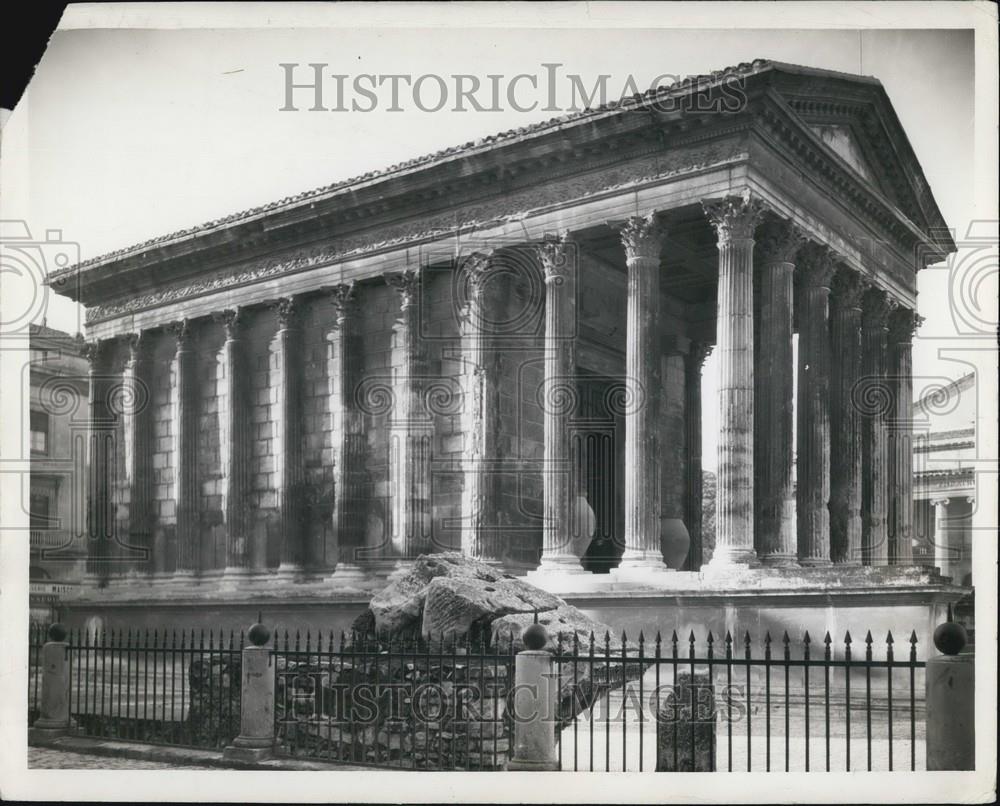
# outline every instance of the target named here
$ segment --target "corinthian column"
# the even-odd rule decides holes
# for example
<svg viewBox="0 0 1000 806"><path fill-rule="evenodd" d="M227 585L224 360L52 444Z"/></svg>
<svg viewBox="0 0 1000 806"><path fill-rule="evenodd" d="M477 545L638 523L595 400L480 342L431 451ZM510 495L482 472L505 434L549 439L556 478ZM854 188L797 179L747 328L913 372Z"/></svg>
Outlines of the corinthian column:
<svg viewBox="0 0 1000 806"><path fill-rule="evenodd" d="M860 565L862 557L862 527L861 510L862 488L862 438L860 413L852 397L861 374L861 323L862 317L861 300L865 288L858 273L842 270L835 275L833 282L831 338L833 364L830 414L831 424L831 486L830 515L831 559L838 564Z"/></svg>
<svg viewBox="0 0 1000 806"><path fill-rule="evenodd" d="M545 324L543 402L544 449L543 454L543 496L544 500L543 547L539 571L584 573L580 558L573 549L581 536L572 532L580 525L577 519L572 517L573 483L572 457L568 424L576 399L574 343L576 307L577 262L574 253L567 243L568 235L559 239L547 241L537 249L545 278Z"/></svg>
<svg viewBox="0 0 1000 806"><path fill-rule="evenodd" d="M130 544L133 549L145 553L144 571L149 574L153 572L155 564L152 557L153 543L151 536L151 513L153 476L152 463L152 436L150 336L144 331L129 336L129 355L125 370L126 402L126 447L127 475L129 486L129 505L128 509Z"/></svg>
<svg viewBox="0 0 1000 806"><path fill-rule="evenodd" d="M801 283L799 309L797 444L797 525L799 561L801 565L819 566L830 564L830 425L829 404L830 382L830 350L828 316L830 286L835 267L833 255L824 247L811 243L800 252Z"/></svg>
<svg viewBox="0 0 1000 806"><path fill-rule="evenodd" d="M719 268L717 323L717 351L719 355L719 434L718 451L717 532L712 565L716 567L755 561L754 539L753 380L753 234L762 214L761 204L747 194L703 203L704 210L718 235Z"/></svg>
<svg viewBox="0 0 1000 806"><path fill-rule="evenodd" d="M245 336L247 312L243 310L228 310L214 317L224 325L225 337L222 352L225 382L225 398L227 409L222 420L221 459L224 488L224 504L226 547L225 577L229 580L250 575L250 536L251 528L250 505L250 472L252 427L249 410L250 396L246 363Z"/></svg>
<svg viewBox="0 0 1000 806"><path fill-rule="evenodd" d="M665 235L653 213L643 217L631 217L623 226L620 233L625 252L627 273L626 352L626 373L627 403L625 418L625 547L618 571L668 571L663 560L660 541L660 472L658 450L658 423L661 369L660 362L659 313L660 291L660 250Z"/></svg>
<svg viewBox="0 0 1000 806"><path fill-rule="evenodd" d="M792 342L793 320L793 277L795 256L804 241L797 228L783 222L771 222L762 230L757 247L761 263L760 284L759 344L755 344L754 377L754 482L756 547L762 563L777 566L795 565L797 553L792 485L794 392Z"/></svg>
<svg viewBox="0 0 1000 806"><path fill-rule="evenodd" d="M303 520L304 516L304 484L302 406L302 392L303 376L302 366L303 352L300 298L292 297L279 300L277 310L279 324L277 334L280 379L278 409L280 452L278 458L278 501L281 544L278 578L293 579L301 577L304 572L305 561Z"/></svg>
<svg viewBox="0 0 1000 806"><path fill-rule="evenodd" d="M887 517L887 498L888 486L886 418L891 408L892 397L886 378L886 359L890 302L884 291L870 287L862 296L862 377L854 393L855 408L860 412L862 441L862 561L864 565L879 566L888 564Z"/></svg>
<svg viewBox="0 0 1000 806"><path fill-rule="evenodd" d="M705 360L714 347L704 342L693 342L687 355L685 365L685 399L684 403L685 431L685 468L684 517L690 539L690 546L684 570L697 571L702 567L704 546L703 521L702 400L702 371Z"/></svg>
<svg viewBox="0 0 1000 806"><path fill-rule="evenodd" d="M82 351L88 361L89 401L89 420L90 432L88 456L88 523L87 572L95 578L98 585L105 586L110 575L112 560L115 554L113 543L113 529L114 521L111 508L109 475L114 457L114 432L107 404L109 390L107 364L109 351L107 341L87 342Z"/></svg>
<svg viewBox="0 0 1000 806"><path fill-rule="evenodd" d="M337 564L332 578L335 583L348 585L368 581L370 577L363 565L364 522L362 502L364 477L365 437L362 416L358 409L354 393L357 377L357 358L354 341L354 324L357 314L354 298L354 283L336 285L330 289L334 311L334 322L330 337L332 350L331 375L331 395L334 503L332 521L337 553Z"/></svg>
<svg viewBox="0 0 1000 806"><path fill-rule="evenodd" d="M174 574L175 580L183 581L194 577L198 569L200 527L199 517L198 443L199 439L197 400L198 383L193 328L188 319L175 325L176 349L177 457L176 476L176 560Z"/></svg>
<svg viewBox="0 0 1000 806"><path fill-rule="evenodd" d="M889 455L891 492L889 498L889 563L896 565L912 564L913 500L913 424L912 337L921 320L912 309L900 307L890 316L889 347L890 372L894 393L894 408L889 426Z"/></svg>
<svg viewBox="0 0 1000 806"><path fill-rule="evenodd" d="M490 334L497 321L498 282L490 277L490 255L474 254L466 259L462 268L466 273L468 300L464 318L467 363L466 384L464 395L464 428L465 438L462 551L467 555L488 561L500 562L503 554L498 527L499 511L498 477L490 466L497 461L497 438L499 426L499 357L491 342Z"/></svg>
<svg viewBox="0 0 1000 806"><path fill-rule="evenodd" d="M393 557L400 560L412 560L429 549L430 537L430 453L433 434L433 422L422 401L422 377L425 373L423 347L419 331L418 297L420 285L420 271L408 270L401 273L387 276L386 281L400 294L400 306L396 329L397 346L401 358L395 384L393 409L390 413L390 459L389 468L392 512L391 535Z"/></svg>

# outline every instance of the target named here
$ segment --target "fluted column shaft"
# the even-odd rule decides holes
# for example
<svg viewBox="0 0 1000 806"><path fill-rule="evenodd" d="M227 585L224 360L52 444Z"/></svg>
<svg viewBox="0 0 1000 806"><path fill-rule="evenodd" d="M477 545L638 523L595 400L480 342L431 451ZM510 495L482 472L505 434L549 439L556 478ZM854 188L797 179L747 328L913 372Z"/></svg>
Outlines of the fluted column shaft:
<svg viewBox="0 0 1000 806"><path fill-rule="evenodd" d="M331 382L331 395L334 503L332 521L337 558L334 580L364 576L364 527L362 506L365 446L363 420L355 399L355 385L357 381L357 360L354 341L354 324L357 317L353 284L341 284L330 289L334 311L334 320L330 338L332 351Z"/></svg>
<svg viewBox="0 0 1000 806"><path fill-rule="evenodd" d="M430 452L434 425L422 400L422 378L425 372L424 355L419 330L419 294L421 274L417 269L386 277L387 282L400 293L399 316L396 325L396 339L401 360L395 385L393 410L390 414L390 462L389 466L392 510L392 557L410 561L430 549L430 505L429 496L430 474Z"/></svg>
<svg viewBox="0 0 1000 806"><path fill-rule="evenodd" d="M92 342L85 345L84 354L88 360L89 418L90 431L88 457L88 550L87 571L98 579L98 584L105 584L110 574L114 555L113 532L114 521L111 508L109 475L114 454L114 441L113 424L110 420L107 400L109 388L108 384L107 363L109 348L107 342Z"/></svg>
<svg viewBox="0 0 1000 806"><path fill-rule="evenodd" d="M194 348L194 337L193 328L188 320L183 320L176 329L176 359L177 442L176 491L176 560L174 577L192 577L197 573L199 565L199 508L198 449L199 437L197 396L198 390L197 367L197 354Z"/></svg>
<svg viewBox="0 0 1000 806"><path fill-rule="evenodd" d="M864 287L858 274L844 269L834 277L832 305L831 341L832 345L831 434L831 485L830 512L831 558L835 563L857 565L862 561L862 525L861 510L862 488L862 433L860 412L854 401L855 389L861 376L861 322L862 318L861 301Z"/></svg>
<svg viewBox="0 0 1000 806"><path fill-rule="evenodd" d="M658 451L658 424L660 385L659 305L660 299L660 254L663 232L654 215L630 218L621 230L627 269L626 362L627 408L625 414L625 548L619 568L623 570L638 569L666 570L660 546L660 472Z"/></svg>
<svg viewBox="0 0 1000 806"><path fill-rule="evenodd" d="M794 387L793 380L793 278L795 257L803 242L800 233L791 225L771 223L764 229L757 243L761 258L758 327L754 355L754 480L756 548L762 563L778 566L794 565L797 557L795 517L792 484Z"/></svg>
<svg viewBox="0 0 1000 806"><path fill-rule="evenodd" d="M490 278L490 256L476 253L465 260L463 269L467 274L468 301L465 313L465 334L467 366L464 396L464 427L465 437L462 550L467 555L489 561L499 562L504 554L498 527L499 511L498 477L493 466L498 460L499 399L500 361L490 335L498 320L496 310L499 299L498 278Z"/></svg>
<svg viewBox="0 0 1000 806"><path fill-rule="evenodd" d="M753 233L762 213L759 204L748 196L732 196L717 202L704 203L705 211L718 233L719 271L717 314L717 330L719 422L717 509L717 531L712 566L754 562L754 489L753 432L754 428L753 385Z"/></svg>
<svg viewBox="0 0 1000 806"><path fill-rule="evenodd" d="M712 350L712 346L703 342L693 342L687 355L685 363L685 439L684 519L690 538L690 546L684 570L697 571L702 567L704 546L703 525L703 468L702 445L702 370L705 360Z"/></svg>
<svg viewBox="0 0 1000 806"><path fill-rule="evenodd" d="M830 383L830 349L828 315L830 286L835 266L832 255L823 247L811 243L801 251L799 260L802 277L799 314L797 441L797 536L799 564L811 566L830 564L830 420L829 405Z"/></svg>
<svg viewBox="0 0 1000 806"><path fill-rule="evenodd" d="M145 557L142 570L150 575L158 565L153 556L151 510L153 497L151 379L150 334L141 332L129 337L129 356L125 370L126 399L128 403L126 437L128 445L126 452L129 489L129 525L130 545L134 551L143 552Z"/></svg>
<svg viewBox="0 0 1000 806"><path fill-rule="evenodd" d="M889 452L891 492L889 498L889 541L890 563L897 565L913 564L912 540L913 534L913 423L912 336L920 321L915 312L907 308L898 308L890 317L890 371L894 392L894 408L889 430Z"/></svg>
<svg viewBox="0 0 1000 806"><path fill-rule="evenodd" d="M303 383L303 347L301 317L301 300L293 297L280 300L277 306L279 324L277 333L278 361L281 375L280 379L278 405L280 447L278 483L278 503L281 540L279 576L297 577L303 573L306 561L304 542L304 484L302 387Z"/></svg>
<svg viewBox="0 0 1000 806"><path fill-rule="evenodd" d="M886 358L888 339L888 324L889 302L884 292L871 288L864 293L862 300L862 379L855 393L855 407L860 411L862 442L862 560L864 565L880 566L888 564L887 517L888 468L886 419L891 403L891 395L886 378Z"/></svg>
<svg viewBox="0 0 1000 806"><path fill-rule="evenodd" d="M573 467L569 428L569 421L576 398L574 344L576 307L577 260L575 251L565 236L559 240L548 241L539 247L539 257L545 277L545 330L543 392L542 396L544 444L543 453L543 546L540 568L546 571L583 572L578 555L571 549L581 536L573 532L579 524L572 516L573 488Z"/></svg>
<svg viewBox="0 0 1000 806"><path fill-rule="evenodd" d="M225 551L225 575L230 576L249 575L251 567L251 550L250 477L252 426L249 408L250 402L245 336L247 312L241 310L230 310L218 314L215 319L223 324L225 335L222 350L226 408L221 424L224 432L220 441L222 472L224 483Z"/></svg>
<svg viewBox="0 0 1000 806"><path fill-rule="evenodd" d="M950 498L940 498L930 501L934 511L934 563L943 576L951 576L953 555L950 543L949 526L949 512Z"/></svg>

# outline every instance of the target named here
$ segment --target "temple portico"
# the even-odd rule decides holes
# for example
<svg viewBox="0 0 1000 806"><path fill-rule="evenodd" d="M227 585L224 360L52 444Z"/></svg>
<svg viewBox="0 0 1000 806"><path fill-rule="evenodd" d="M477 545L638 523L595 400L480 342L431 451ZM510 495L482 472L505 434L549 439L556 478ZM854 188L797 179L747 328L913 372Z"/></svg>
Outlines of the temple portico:
<svg viewBox="0 0 1000 806"><path fill-rule="evenodd" d="M90 416L110 437L91 441L91 522L112 537L92 540L90 607L133 601L177 601L197 590L228 602L346 599L384 583L386 574L428 551L459 550L590 602L624 596L719 597L726 590L845 591L877 609L876 595L912 597L923 588L934 608L959 596L913 548L912 339L916 326L916 272L955 250L883 88L873 79L760 61L608 108L498 136L86 262L71 285L87 308L93 372ZM717 467L715 531L705 533L702 511L702 467ZM715 355L717 400L701 399L703 365L709 352ZM726 74L742 87L739 110L720 107ZM700 455L704 427L719 432L716 462ZM141 558L112 550L124 533ZM142 393L114 396L119 385Z"/></svg>

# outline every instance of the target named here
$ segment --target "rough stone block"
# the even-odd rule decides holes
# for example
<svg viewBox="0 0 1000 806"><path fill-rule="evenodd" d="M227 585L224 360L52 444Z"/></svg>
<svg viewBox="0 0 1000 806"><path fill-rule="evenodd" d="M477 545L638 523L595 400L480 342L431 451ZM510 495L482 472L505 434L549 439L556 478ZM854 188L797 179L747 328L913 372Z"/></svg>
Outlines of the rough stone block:
<svg viewBox="0 0 1000 806"><path fill-rule="evenodd" d="M677 684L675 690L669 693L662 703L657 718L657 758L656 771L707 772L716 770L716 711L711 676L707 673L695 673L693 686L691 672L680 672L677 676Z"/></svg>

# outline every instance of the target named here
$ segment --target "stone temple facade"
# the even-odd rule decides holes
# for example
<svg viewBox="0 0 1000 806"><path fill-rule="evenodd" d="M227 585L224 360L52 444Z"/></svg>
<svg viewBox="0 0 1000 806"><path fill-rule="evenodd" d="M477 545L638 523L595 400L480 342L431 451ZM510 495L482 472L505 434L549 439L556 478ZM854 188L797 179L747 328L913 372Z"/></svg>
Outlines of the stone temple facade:
<svg viewBox="0 0 1000 806"><path fill-rule="evenodd" d="M815 624L831 626L846 613L924 635L963 591L914 561L911 407L917 271L956 250L887 94L876 79L758 60L606 106L456 147L90 260L49 278L52 286L86 305L91 391L90 588L71 609L78 617L128 623L206 619L205 626L240 626L263 605L274 621L336 627L358 612L388 572L424 552L457 548L548 587L613 624ZM701 427L708 406L719 431L717 525L711 562L703 564ZM718 400L701 399L702 362L715 350Z"/></svg>

